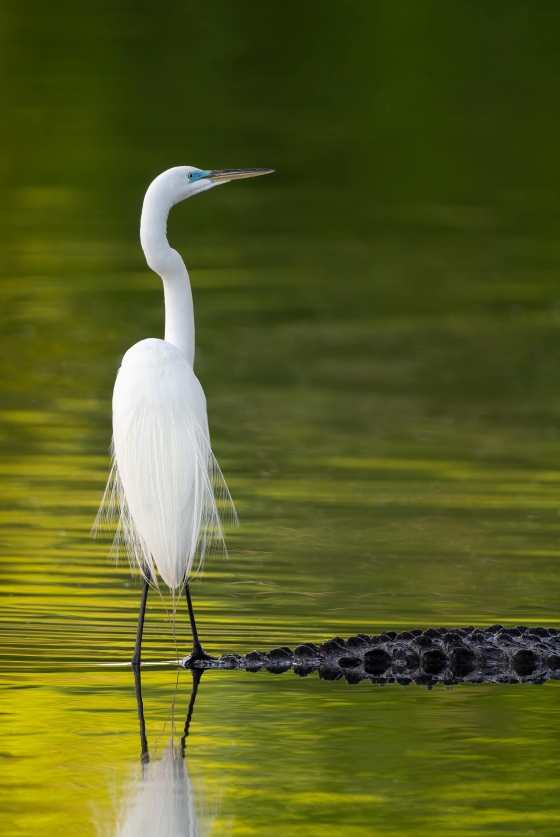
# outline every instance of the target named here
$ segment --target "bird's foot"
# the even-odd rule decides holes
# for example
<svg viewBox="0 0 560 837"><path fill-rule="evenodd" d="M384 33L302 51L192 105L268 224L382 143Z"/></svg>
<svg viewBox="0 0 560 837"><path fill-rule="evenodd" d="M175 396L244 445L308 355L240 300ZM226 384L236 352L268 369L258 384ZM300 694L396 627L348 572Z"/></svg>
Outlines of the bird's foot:
<svg viewBox="0 0 560 837"><path fill-rule="evenodd" d="M194 646L191 653L181 660L181 664L186 668L192 668L203 667L205 666L200 664L215 662L216 658L206 653L200 644Z"/></svg>

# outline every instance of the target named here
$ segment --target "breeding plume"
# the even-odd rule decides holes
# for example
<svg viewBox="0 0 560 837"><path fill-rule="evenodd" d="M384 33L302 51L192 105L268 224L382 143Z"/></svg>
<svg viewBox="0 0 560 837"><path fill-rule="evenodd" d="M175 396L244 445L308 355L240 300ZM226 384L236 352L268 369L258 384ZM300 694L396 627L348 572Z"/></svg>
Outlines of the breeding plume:
<svg viewBox="0 0 560 837"><path fill-rule="evenodd" d="M144 200L140 226L141 243L148 265L163 279L165 306L165 340L151 338L140 341L126 352L117 376L113 397L113 465L98 520L117 511L118 520L114 551L124 546L132 563L138 564L144 580L136 643L132 663L139 666L144 617L149 584L157 585L157 573L176 597L185 588L193 637L192 659L205 658L197 633L188 584L195 562L201 562L211 546L224 541L219 508L232 504L229 492L211 449L204 392L194 372L195 334L192 293L187 269L180 255L168 245L166 230L168 213L174 204L228 181L271 173L272 169L201 170L187 165L166 170L150 184Z"/></svg>

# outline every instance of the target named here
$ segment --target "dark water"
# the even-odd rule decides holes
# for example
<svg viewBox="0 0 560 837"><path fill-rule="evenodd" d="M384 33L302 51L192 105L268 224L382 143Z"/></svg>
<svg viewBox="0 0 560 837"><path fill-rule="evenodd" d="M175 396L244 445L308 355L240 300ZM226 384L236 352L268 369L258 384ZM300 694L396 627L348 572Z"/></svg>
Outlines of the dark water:
<svg viewBox="0 0 560 837"><path fill-rule="evenodd" d="M558 112L560 14L555 3L498 2L302 3L98 1L42 3L0 2L2 136L0 142L2 545L0 740L2 835L81 834L140 834L127 820L177 782L181 828L162 819L158 834L306 835L559 834L558 684L407 689L238 672L208 672L202 681L184 763L165 749L172 737L176 756L190 694L190 673L159 665L143 671L144 706L152 763L151 784L134 784L140 751L133 676L122 664L131 654L140 586L125 567L107 562L108 544L88 537L108 472L111 389L121 356L135 341L164 332L161 281L146 268L138 240L139 207L150 179L173 164L213 167L273 166L275 175L214 190L173 210L168 231L192 273L197 324L197 371L207 394L214 449L234 498L242 525L228 537L229 558L215 557L192 587L204 640L210 651L244 651L391 627L504 623L559 625L560 464L560 119ZM148 614L145 659L160 663L174 657L173 636L162 604L154 597ZM179 652L189 649L185 614L179 614Z"/></svg>

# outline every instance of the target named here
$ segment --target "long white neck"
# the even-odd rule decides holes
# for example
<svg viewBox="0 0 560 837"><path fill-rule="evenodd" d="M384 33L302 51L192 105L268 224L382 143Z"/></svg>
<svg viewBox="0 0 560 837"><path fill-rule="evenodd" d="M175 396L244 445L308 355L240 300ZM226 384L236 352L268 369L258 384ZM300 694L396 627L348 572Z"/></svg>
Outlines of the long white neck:
<svg viewBox="0 0 560 837"><path fill-rule="evenodd" d="M165 312L165 340L179 348L193 366L195 350L195 331L192 293L187 269L179 253L169 246L166 231L168 214L173 204L155 181L149 188L144 200L141 218L140 232L141 244L149 267L162 277L164 288Z"/></svg>

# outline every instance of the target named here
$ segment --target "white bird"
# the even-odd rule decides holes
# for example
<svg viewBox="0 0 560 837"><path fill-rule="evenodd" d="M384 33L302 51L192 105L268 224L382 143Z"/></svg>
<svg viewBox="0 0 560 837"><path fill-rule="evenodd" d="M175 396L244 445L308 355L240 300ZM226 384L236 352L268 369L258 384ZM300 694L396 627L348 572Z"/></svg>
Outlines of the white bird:
<svg viewBox="0 0 560 837"><path fill-rule="evenodd" d="M223 541L219 504L232 506L229 492L211 449L204 392L194 372L195 332L192 294L187 269L180 255L168 245L166 230L168 212L178 202L223 183L270 173L272 169L203 170L189 166L178 166L163 172L149 186L143 204L140 229L141 244L148 264L163 279L165 306L165 340L151 338L140 341L126 352L117 376L113 397L113 464L97 524L116 513L118 521L114 550L118 555L118 545L124 545L131 563L139 566L144 580L136 643L132 660L133 666L139 666L146 601L150 583L157 586L156 570L172 592L174 599L185 588L193 638L191 661L206 658L197 634L188 583L196 557L200 563L212 546Z"/></svg>

